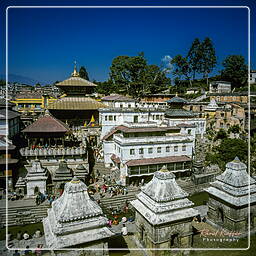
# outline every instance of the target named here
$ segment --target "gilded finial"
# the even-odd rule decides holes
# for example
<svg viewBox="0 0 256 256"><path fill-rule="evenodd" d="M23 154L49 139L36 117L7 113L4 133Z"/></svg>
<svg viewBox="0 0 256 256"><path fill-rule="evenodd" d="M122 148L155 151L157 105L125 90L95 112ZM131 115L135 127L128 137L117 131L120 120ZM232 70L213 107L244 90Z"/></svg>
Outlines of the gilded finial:
<svg viewBox="0 0 256 256"><path fill-rule="evenodd" d="M74 70L72 74L72 77L78 77L79 76L79 72L77 72L77 67L76 66L77 62L75 60L74 62Z"/></svg>

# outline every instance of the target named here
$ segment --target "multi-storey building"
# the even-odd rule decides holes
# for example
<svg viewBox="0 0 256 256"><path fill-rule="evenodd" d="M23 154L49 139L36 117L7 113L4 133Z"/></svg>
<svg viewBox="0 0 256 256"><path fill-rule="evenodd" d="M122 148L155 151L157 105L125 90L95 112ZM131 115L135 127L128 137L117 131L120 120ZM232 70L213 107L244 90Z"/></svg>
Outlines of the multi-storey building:
<svg viewBox="0 0 256 256"><path fill-rule="evenodd" d="M118 169L120 180L123 185L138 182L143 179L151 178L154 172L161 169L164 164L171 170L176 173L176 177L182 177L190 174L190 167L193 153L195 133L195 126L190 125L176 126L160 126L153 122L135 123L127 123L127 122L113 129L106 135L103 138L104 161L106 166L114 166Z"/></svg>

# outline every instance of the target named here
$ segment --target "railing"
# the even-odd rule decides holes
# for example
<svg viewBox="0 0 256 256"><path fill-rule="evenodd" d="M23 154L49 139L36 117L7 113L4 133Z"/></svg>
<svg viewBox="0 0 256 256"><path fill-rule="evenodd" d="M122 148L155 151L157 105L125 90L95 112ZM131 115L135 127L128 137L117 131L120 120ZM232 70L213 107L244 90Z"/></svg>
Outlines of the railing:
<svg viewBox="0 0 256 256"><path fill-rule="evenodd" d="M82 155L86 154L86 148L82 147L79 147L75 148L38 148L34 149L26 148L21 148L20 151L21 155L24 156L54 156L73 155Z"/></svg>

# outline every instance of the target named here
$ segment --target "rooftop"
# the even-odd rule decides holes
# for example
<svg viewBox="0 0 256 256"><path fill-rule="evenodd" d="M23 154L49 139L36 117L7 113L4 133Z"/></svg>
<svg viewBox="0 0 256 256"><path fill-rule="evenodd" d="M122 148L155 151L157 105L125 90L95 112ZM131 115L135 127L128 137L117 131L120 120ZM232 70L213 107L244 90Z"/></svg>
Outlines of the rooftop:
<svg viewBox="0 0 256 256"><path fill-rule="evenodd" d="M53 110L99 110L97 109L102 108L107 107L102 103L97 101L89 97L79 97L75 96L77 97L65 97L61 98L50 104L49 103L48 109Z"/></svg>
<svg viewBox="0 0 256 256"><path fill-rule="evenodd" d="M80 86L85 87L83 86L90 87L96 87L97 85L87 80L80 77L71 77L63 81L56 84L56 86L60 87L65 86Z"/></svg>
<svg viewBox="0 0 256 256"><path fill-rule="evenodd" d="M10 110L7 110L7 113L6 110L7 109L0 109L0 120L13 119L20 116L20 113Z"/></svg>
<svg viewBox="0 0 256 256"><path fill-rule="evenodd" d="M188 102L184 99L177 96L174 97L166 101L168 104L176 103L185 104Z"/></svg>
<svg viewBox="0 0 256 256"><path fill-rule="evenodd" d="M236 206L243 206L249 203L249 190L251 195L250 198L250 202L252 203L256 202L256 181L250 177L246 170L247 170L247 166L243 163L236 157L234 160L226 164L226 168L224 172L220 175L216 177L216 181L212 182L209 188L205 189L207 192L215 197L219 198L229 204ZM249 189L250 186L250 191Z"/></svg>
<svg viewBox="0 0 256 256"><path fill-rule="evenodd" d="M141 192L137 195L137 199L131 202L135 209L149 222L153 225L159 225L167 223L179 221L183 219L193 218L194 216L198 215L198 211L191 208L194 204L186 198L189 195L175 182L175 175L171 172L164 166L163 166L161 170L156 172L153 177L151 181L141 188Z"/></svg>
<svg viewBox="0 0 256 256"><path fill-rule="evenodd" d="M126 101L133 101L131 102L136 101L133 98L117 94L112 94L101 98L102 101L123 101L121 102Z"/></svg>
<svg viewBox="0 0 256 256"><path fill-rule="evenodd" d="M40 116L36 121L24 129L22 132L27 133L65 133L70 130L69 129L67 125L61 121L52 116L49 112L50 111L46 111L44 115Z"/></svg>
<svg viewBox="0 0 256 256"><path fill-rule="evenodd" d="M126 162L126 165L130 167L133 166L151 165L152 164L165 164L169 163L184 162L192 161L193 160L189 157L185 155L181 156L175 156L163 157L153 158L149 158L134 160L130 160Z"/></svg>

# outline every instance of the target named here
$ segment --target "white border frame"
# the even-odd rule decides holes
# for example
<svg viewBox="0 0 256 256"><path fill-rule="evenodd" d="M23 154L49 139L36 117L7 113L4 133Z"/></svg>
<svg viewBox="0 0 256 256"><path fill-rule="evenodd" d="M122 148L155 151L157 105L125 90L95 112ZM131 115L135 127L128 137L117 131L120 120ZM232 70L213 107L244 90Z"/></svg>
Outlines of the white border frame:
<svg viewBox="0 0 256 256"><path fill-rule="evenodd" d="M249 6L8 6L6 9L6 105L7 107L8 85L8 13L9 9L36 8L44 8L63 9L67 8L76 9L82 8L93 9L122 9L126 8L131 9L159 9L168 8L177 9L200 8L207 9L205 8L228 9L242 9L246 8L248 11L248 69L248 129L248 173L250 177L250 56L250 18L251 12ZM220 251L224 250L229 251L247 251L250 247L250 221L248 223L248 248L167 248L127 248L129 249L121 248L108 248L108 250L117 251L156 251L206 251L210 250L215 251ZM43 250L52 251L74 251L72 250L81 251L101 251L98 249L74 248L51 249L53 248L43 248ZM9 248L7 239L8 229L8 195L6 198L6 248L11 251L18 250L25 250L25 248ZM250 185L249 187L248 217L249 220L250 220ZM6 181L7 195L8 193L8 173L6 173ZM6 157L6 167L8 167L8 160ZM6 108L6 116L8 116L8 108ZM8 144L6 148L6 153L8 153ZM28 248L31 250L35 250L37 248ZM7 136L8 134L8 128L7 130Z"/></svg>

